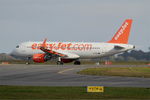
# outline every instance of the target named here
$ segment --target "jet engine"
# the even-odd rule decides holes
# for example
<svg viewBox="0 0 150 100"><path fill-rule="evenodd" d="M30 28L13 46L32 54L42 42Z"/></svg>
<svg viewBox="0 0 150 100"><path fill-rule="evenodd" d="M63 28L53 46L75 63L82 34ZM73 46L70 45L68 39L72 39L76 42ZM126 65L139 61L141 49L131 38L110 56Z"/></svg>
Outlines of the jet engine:
<svg viewBox="0 0 150 100"><path fill-rule="evenodd" d="M51 56L50 55L42 54L34 54L32 58L34 62L41 63L43 63L51 59Z"/></svg>

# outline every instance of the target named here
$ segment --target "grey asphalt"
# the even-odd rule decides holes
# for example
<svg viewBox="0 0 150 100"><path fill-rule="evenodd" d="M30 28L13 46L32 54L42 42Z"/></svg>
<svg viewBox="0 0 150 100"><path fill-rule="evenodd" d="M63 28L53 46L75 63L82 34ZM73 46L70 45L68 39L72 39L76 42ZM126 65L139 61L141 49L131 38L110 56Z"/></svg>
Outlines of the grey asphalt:
<svg viewBox="0 0 150 100"><path fill-rule="evenodd" d="M107 67L109 66L105 66L99 65L101 66L91 65L80 65L82 66L66 65L61 66L53 65L21 65L17 64L19 65L0 65L0 85L12 85L31 86L83 86L96 85L100 86L119 87L150 87L150 78L144 78L126 77L107 76L99 76L81 75L75 73L85 68L102 67ZM121 65L111 65L111 67L120 67ZM122 68L123 67L128 66L130 65L122 65ZM131 66L129 67L138 67L135 65Z"/></svg>

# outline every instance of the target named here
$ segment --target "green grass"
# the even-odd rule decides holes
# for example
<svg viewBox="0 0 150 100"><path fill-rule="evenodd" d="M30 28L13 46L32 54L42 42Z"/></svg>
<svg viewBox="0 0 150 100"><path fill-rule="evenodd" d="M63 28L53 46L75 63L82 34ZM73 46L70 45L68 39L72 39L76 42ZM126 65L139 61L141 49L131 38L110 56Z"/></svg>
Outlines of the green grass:
<svg viewBox="0 0 150 100"><path fill-rule="evenodd" d="M86 91L86 87L42 87L24 86L0 86L0 98L1 100L8 99L28 99L42 99L40 100L47 99L65 99L63 100L70 99L105 99L132 99L150 99L150 89L148 88L137 88L113 87L106 87L104 91L104 93L87 93Z"/></svg>
<svg viewBox="0 0 150 100"><path fill-rule="evenodd" d="M112 64L115 65L146 65L150 63L147 61L113 61Z"/></svg>
<svg viewBox="0 0 150 100"><path fill-rule="evenodd" d="M104 67L100 68L91 68L85 69L77 73L80 74L92 75L105 76L116 76L131 77L139 77L150 78L150 67Z"/></svg>

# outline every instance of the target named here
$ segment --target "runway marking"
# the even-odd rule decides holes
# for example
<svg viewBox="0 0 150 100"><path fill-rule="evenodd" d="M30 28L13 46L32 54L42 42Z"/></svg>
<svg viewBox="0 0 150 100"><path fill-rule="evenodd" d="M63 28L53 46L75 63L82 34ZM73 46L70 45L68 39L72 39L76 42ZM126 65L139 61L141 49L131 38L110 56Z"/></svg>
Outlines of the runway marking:
<svg viewBox="0 0 150 100"><path fill-rule="evenodd" d="M68 68L63 70L62 70L57 73L62 74L65 72L76 69L74 68Z"/></svg>

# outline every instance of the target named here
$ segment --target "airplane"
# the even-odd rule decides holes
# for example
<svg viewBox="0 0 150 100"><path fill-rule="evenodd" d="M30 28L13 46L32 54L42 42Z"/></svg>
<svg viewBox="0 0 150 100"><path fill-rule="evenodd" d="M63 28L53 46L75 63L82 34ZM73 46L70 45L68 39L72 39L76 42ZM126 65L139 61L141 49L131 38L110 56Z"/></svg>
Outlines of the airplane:
<svg viewBox="0 0 150 100"><path fill-rule="evenodd" d="M133 45L128 44L128 40L132 23L132 19L126 19L111 40L106 42L65 42L47 42L47 39L46 39L42 42L25 42L18 45L16 47L11 53L12 56L16 56L23 57L32 58L33 61L37 63L43 63L48 61L52 59L57 59L57 63L58 65L62 65L65 63L74 62L74 65L79 65L81 64L80 59L92 59L104 57L109 56L123 52L134 49L136 47Z"/></svg>

